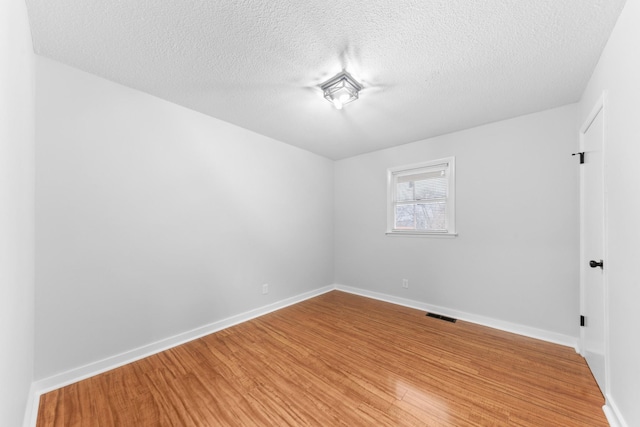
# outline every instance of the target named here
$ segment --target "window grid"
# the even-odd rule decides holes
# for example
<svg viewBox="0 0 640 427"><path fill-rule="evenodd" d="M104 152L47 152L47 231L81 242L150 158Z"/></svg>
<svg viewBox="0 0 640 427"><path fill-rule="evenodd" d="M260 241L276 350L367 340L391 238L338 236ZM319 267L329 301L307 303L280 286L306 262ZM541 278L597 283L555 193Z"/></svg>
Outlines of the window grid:
<svg viewBox="0 0 640 427"><path fill-rule="evenodd" d="M387 234L444 234L455 235L454 218L454 157L410 166L389 169L388 174L388 202L389 208Z"/></svg>

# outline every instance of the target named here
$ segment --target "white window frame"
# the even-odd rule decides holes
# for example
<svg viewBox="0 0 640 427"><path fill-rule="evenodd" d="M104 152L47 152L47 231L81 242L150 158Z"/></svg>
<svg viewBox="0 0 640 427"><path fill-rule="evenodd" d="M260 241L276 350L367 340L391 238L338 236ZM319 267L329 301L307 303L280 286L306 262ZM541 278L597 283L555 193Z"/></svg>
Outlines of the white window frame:
<svg viewBox="0 0 640 427"><path fill-rule="evenodd" d="M409 165L389 168L387 172L387 235L404 236L447 237L453 237L457 236L455 224L455 156ZM408 230L395 228L396 186L398 176L399 177L421 173L443 166L447 165L444 169L448 184L448 190L446 200L446 208L447 212L446 223L446 230Z"/></svg>

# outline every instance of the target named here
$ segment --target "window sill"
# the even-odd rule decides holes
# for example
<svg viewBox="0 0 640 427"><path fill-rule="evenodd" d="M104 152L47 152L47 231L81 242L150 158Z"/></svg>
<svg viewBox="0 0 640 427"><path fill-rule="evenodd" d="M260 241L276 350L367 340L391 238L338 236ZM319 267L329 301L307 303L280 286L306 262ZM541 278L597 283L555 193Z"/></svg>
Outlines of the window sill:
<svg viewBox="0 0 640 427"><path fill-rule="evenodd" d="M454 238L458 236L458 233L439 233L417 232L392 231L388 231L385 233L387 236L406 237L415 237L438 238Z"/></svg>

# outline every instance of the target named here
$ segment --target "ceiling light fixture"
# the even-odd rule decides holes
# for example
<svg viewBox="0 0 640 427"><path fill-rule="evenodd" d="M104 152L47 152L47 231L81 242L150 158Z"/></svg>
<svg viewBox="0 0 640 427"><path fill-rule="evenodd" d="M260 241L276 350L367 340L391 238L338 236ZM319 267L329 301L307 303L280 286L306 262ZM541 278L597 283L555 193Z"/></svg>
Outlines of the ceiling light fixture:
<svg viewBox="0 0 640 427"><path fill-rule="evenodd" d="M343 71L327 81L320 86L323 92L324 98L333 104L335 108L340 110L346 104L358 99L360 90L362 90L362 86L348 73Z"/></svg>

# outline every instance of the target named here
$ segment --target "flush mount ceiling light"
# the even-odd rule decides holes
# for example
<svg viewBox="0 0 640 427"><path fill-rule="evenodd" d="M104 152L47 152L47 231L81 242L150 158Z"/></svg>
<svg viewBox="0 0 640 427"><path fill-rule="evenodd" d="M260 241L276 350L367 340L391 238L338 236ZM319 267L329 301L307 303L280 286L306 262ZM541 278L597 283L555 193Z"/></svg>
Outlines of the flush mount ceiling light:
<svg viewBox="0 0 640 427"><path fill-rule="evenodd" d="M345 70L327 81L320 86L323 91L324 98L333 104L337 109L341 109L346 104L358 99L360 90L362 90L362 86L349 74Z"/></svg>

